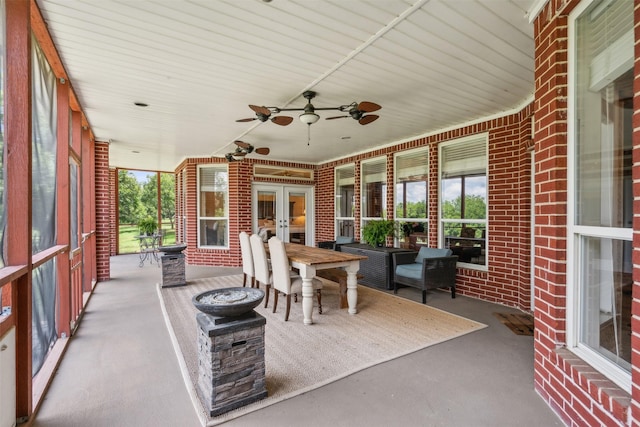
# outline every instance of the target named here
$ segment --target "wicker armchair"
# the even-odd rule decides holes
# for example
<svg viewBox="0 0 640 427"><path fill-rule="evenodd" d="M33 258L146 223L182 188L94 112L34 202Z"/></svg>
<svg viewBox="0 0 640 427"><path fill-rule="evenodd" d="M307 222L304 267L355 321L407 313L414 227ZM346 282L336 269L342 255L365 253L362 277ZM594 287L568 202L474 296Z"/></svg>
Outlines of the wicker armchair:
<svg viewBox="0 0 640 427"><path fill-rule="evenodd" d="M438 249L422 247L419 252L401 252L393 253L394 264L395 268L394 273L394 293L397 293L398 284L414 287L422 290L422 303L426 305L426 292L428 289L441 288L451 288L451 297L455 298L456 265L458 257L451 254L450 249Z"/></svg>

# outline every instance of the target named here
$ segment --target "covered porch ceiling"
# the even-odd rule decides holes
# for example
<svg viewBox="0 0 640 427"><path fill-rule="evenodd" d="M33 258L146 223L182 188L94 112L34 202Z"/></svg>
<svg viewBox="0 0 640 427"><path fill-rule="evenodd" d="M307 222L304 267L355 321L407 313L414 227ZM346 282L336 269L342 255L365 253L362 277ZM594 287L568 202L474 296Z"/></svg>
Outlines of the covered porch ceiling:
<svg viewBox="0 0 640 427"><path fill-rule="evenodd" d="M112 167L172 171L184 158L218 156L235 150L234 139L271 149L267 157L251 152L250 157L316 164L511 112L532 101L534 86L534 33L528 15L536 0L48 0L36 0L97 141L110 141L110 163ZM325 118L349 114L338 111L316 111L321 120L309 127L297 118L303 111L275 113L295 118L287 127L268 121L239 122L235 120L256 117L249 105L302 109L308 101L301 95L309 89L318 93L311 102L316 108L333 107L366 101L380 104L379 119L363 126L350 117L331 120Z"/></svg>

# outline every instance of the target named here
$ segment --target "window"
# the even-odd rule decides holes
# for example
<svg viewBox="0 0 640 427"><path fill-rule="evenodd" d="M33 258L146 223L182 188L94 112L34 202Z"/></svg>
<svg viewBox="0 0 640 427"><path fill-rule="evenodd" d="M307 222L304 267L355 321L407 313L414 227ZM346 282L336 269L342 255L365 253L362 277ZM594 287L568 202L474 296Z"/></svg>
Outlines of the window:
<svg viewBox="0 0 640 427"><path fill-rule="evenodd" d="M354 227L355 219L354 215L355 201L355 167L352 163L351 165L343 166L335 169L335 236L343 236L354 237Z"/></svg>
<svg viewBox="0 0 640 427"><path fill-rule="evenodd" d="M198 168L199 193L198 206L199 218L199 246L216 246L223 247L227 246L228 222L228 174L226 165L217 165L215 166L203 166Z"/></svg>
<svg viewBox="0 0 640 427"><path fill-rule="evenodd" d="M361 207L362 227L364 227L368 221L373 220L386 219L386 157L380 157L366 162L362 162L361 169L362 203Z"/></svg>
<svg viewBox="0 0 640 427"><path fill-rule="evenodd" d="M452 250L454 255L458 255L458 262L486 266L487 195L487 134L482 134L440 145L440 169L441 187L440 200L441 236L440 241L443 246Z"/></svg>
<svg viewBox="0 0 640 427"><path fill-rule="evenodd" d="M427 212L428 188L428 176L429 168L427 147L419 149L396 154L395 163L395 219L402 227L402 234L399 239L406 242L411 234L428 232ZM429 243L422 237L419 243L425 244Z"/></svg>
<svg viewBox="0 0 640 427"><path fill-rule="evenodd" d="M633 2L622 0L587 2L570 16L569 83L569 155L568 183L569 195L567 259L568 263L568 345L577 354L627 391L631 392L631 339L632 239L633 200L632 185L632 119L634 39L633 34Z"/></svg>

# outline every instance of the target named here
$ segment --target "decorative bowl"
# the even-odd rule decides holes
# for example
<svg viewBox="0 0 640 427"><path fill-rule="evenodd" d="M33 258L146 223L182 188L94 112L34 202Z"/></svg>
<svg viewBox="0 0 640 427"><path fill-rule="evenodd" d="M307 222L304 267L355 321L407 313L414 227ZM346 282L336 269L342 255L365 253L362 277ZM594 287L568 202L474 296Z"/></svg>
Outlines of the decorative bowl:
<svg viewBox="0 0 640 427"><path fill-rule="evenodd" d="M158 250L162 252L169 253L178 253L183 251L187 246L186 244L182 243L183 244L178 244L163 246L158 247Z"/></svg>
<svg viewBox="0 0 640 427"><path fill-rule="evenodd" d="M258 305L263 299L265 294L263 290L255 288L235 287L206 291L192 297L192 303L196 308L204 313L221 317L233 317L240 316L250 311Z"/></svg>

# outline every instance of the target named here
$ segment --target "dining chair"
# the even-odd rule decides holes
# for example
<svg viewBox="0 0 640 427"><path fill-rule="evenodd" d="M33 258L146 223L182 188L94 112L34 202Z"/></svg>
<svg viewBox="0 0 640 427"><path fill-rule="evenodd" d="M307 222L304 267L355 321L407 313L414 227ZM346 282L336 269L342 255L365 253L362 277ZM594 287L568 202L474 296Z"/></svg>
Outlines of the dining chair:
<svg viewBox="0 0 640 427"><path fill-rule="evenodd" d="M298 275L292 277L290 273L290 267L285 247L284 242L275 236L269 239L268 243L272 269L272 282L274 289L274 303L273 312L275 313L278 301L278 295L280 292L286 295L286 304L285 321L289 319L291 300L291 295L295 293L302 293L302 278ZM319 314L322 314L321 293L323 282L317 278L313 278L312 281L313 288L316 292L317 296Z"/></svg>
<svg viewBox="0 0 640 427"><path fill-rule="evenodd" d="M240 244L241 248L242 259L243 275L243 287L246 287L247 278L249 277L251 280L251 287L254 288L255 286L255 271L250 239L249 234L243 231L239 235Z"/></svg>
<svg viewBox="0 0 640 427"><path fill-rule="evenodd" d="M254 266L254 276L258 289L261 282L265 287L265 301L264 308L268 306L269 295L272 281L272 275L269 266L269 264L265 247L261 237L256 234L253 234L249 237Z"/></svg>

